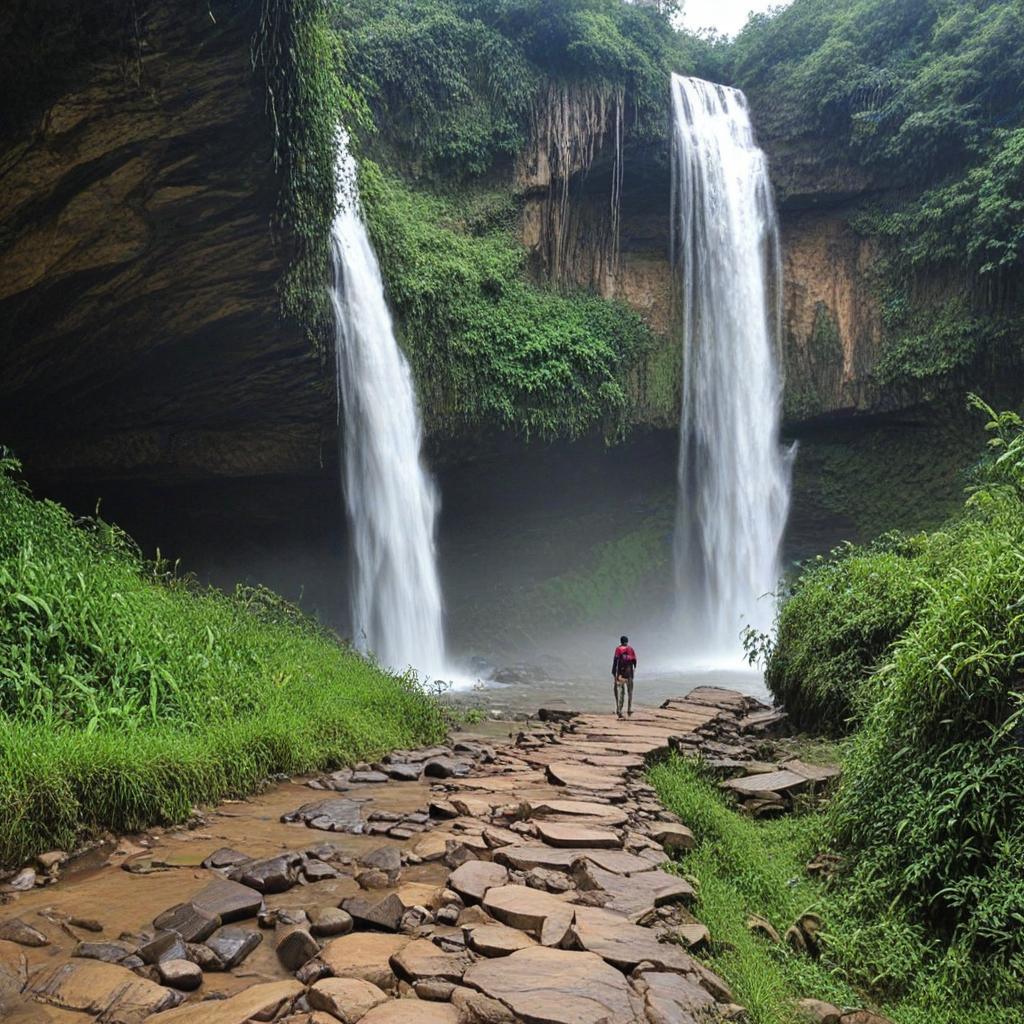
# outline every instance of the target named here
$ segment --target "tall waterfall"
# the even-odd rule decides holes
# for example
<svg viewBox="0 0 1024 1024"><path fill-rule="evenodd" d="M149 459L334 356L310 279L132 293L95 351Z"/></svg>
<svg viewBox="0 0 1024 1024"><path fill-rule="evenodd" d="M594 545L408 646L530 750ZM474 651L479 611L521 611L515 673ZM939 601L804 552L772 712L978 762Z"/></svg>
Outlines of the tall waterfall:
<svg viewBox="0 0 1024 1024"><path fill-rule="evenodd" d="M338 179L343 199L332 229L333 286L330 291L336 327L336 375L340 420L343 415L343 486L353 544L352 623L357 645L375 653L382 663L397 670L411 666L436 677L445 667L441 585L436 560L435 533L439 504L437 491L421 460L422 434L411 370L397 342L386 301L378 262L363 222L355 180L355 163L343 136L338 158Z"/></svg>
<svg viewBox="0 0 1024 1024"><path fill-rule="evenodd" d="M756 144L743 92L675 74L671 82L673 113L673 258L677 268L684 362L675 559L684 642L689 655L726 659L741 654L741 633L745 624L766 630L772 623L780 546L788 510L790 461L779 442L781 392L777 358L781 289L779 238L766 157Z"/></svg>

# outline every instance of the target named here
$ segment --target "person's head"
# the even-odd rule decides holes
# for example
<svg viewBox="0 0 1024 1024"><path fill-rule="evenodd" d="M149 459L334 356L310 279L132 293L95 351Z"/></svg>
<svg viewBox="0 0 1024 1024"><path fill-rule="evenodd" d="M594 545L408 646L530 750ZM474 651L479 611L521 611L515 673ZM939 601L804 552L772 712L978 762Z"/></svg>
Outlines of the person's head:
<svg viewBox="0 0 1024 1024"><path fill-rule="evenodd" d="M628 643L628 636L624 635L623 634L620 638L620 644L624 645Z"/></svg>

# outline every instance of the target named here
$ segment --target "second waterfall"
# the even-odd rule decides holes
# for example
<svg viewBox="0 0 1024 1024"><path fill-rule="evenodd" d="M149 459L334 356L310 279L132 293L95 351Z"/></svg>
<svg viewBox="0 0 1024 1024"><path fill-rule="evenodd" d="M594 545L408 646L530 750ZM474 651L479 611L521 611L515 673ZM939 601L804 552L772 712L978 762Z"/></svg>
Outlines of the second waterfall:
<svg viewBox="0 0 1024 1024"><path fill-rule="evenodd" d="M788 510L790 461L779 442L781 392L777 360L780 301L779 237L766 158L755 142L745 98L738 90L675 74L672 79L673 133L673 257L678 274L684 366L675 554L683 640L688 654L702 659L734 659L741 655L741 631L746 624L767 631L772 622L780 546Z"/></svg>
<svg viewBox="0 0 1024 1024"><path fill-rule="evenodd" d="M343 199L332 229L333 285L330 292L336 327L336 370L339 416L343 416L343 483L353 549L352 626L357 646L373 652L385 666L400 670L409 666L434 677L445 671L442 596L437 563L435 536L439 502L436 488L421 460L422 434L412 373L396 339L377 259L362 218L356 183L356 166L343 137L339 149L338 180Z"/></svg>

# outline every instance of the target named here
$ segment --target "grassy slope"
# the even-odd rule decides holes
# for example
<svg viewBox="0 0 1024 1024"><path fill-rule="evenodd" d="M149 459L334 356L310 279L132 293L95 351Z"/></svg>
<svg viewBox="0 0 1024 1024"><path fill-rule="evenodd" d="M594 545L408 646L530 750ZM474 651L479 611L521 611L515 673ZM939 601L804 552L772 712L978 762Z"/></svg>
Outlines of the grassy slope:
<svg viewBox="0 0 1024 1024"><path fill-rule="evenodd" d="M708 963L731 983L737 1000L748 1008L753 1024L799 1024L792 1005L798 998L816 998L855 1008L875 1004L897 1024L1021 1024L1024 1018L1019 999L1007 978L986 970L984 962L967 963L894 912L869 918L857 916L841 886L829 889L806 874L804 864L820 847L824 824L819 814L806 814L773 821L753 821L732 810L692 762L675 758L651 770L651 780L663 800L696 834L699 846L678 865L678 870L696 882L700 896L696 913L707 926L717 947ZM754 912L768 918L781 933L803 912L816 912L824 921L824 954L816 961L755 937L744 926L747 915Z"/></svg>
<svg viewBox="0 0 1024 1024"><path fill-rule="evenodd" d="M230 596L197 588L143 563L124 536L104 523L74 524L66 511L53 503L33 501L11 478L11 464L0 465L0 864L10 864L48 847L72 847L82 836L100 829L130 830L185 818L195 803L251 791L271 773L311 770L380 754L388 748L435 740L443 732L442 716L411 680L388 675L361 659L270 593L249 591Z"/></svg>

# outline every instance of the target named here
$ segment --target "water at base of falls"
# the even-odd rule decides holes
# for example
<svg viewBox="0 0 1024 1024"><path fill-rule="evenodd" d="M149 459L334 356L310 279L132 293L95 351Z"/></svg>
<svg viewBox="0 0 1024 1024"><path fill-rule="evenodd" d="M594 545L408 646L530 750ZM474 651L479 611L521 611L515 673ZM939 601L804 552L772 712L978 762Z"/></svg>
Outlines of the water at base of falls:
<svg viewBox="0 0 1024 1024"><path fill-rule="evenodd" d="M422 676L447 677L443 624L442 594L437 564L435 536L439 504L437 489L421 461L422 434L411 370L396 340L378 263L361 214L355 180L356 165L343 138L339 149L338 178L343 200L332 229L333 286L330 291L336 326L336 374L339 414L343 421L343 484L354 557L351 606L353 636L358 648L373 652L383 665L400 671L412 665Z"/></svg>
<svg viewBox="0 0 1024 1024"><path fill-rule="evenodd" d="M777 360L781 281L778 231L766 157L756 145L744 95L734 89L674 74L671 81L673 118L673 257L677 270L684 367L675 550L680 640L685 658L692 662L739 662L742 657L741 633L747 624L766 632L772 625L780 546L788 512L791 457L779 445L781 391Z"/></svg>

